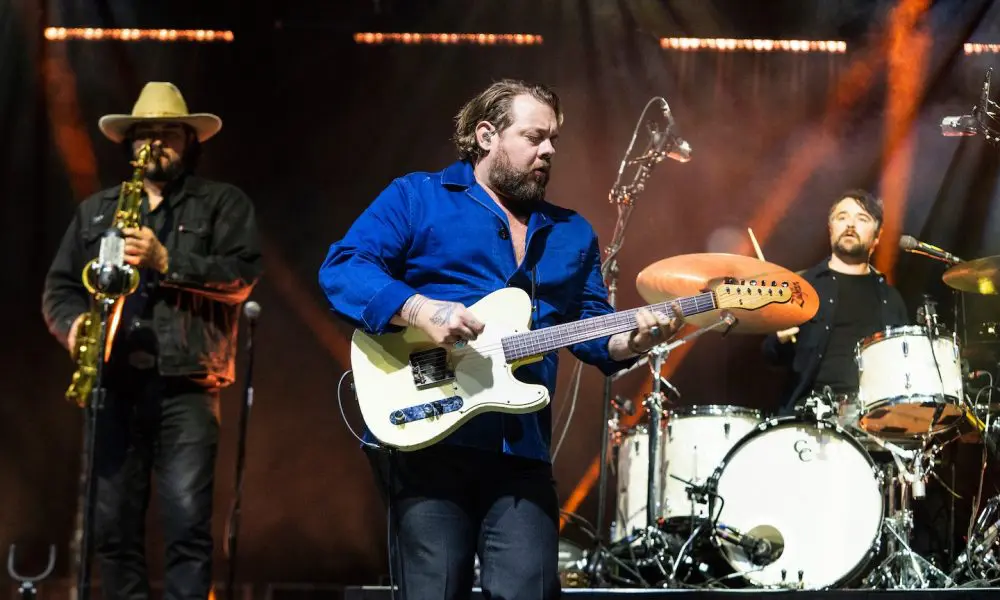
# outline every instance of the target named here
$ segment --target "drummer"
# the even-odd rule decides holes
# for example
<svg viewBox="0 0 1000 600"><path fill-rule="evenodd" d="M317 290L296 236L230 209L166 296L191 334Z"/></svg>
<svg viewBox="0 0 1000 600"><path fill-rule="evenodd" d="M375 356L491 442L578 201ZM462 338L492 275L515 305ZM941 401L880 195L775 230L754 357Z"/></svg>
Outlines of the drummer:
<svg viewBox="0 0 1000 600"><path fill-rule="evenodd" d="M857 394L859 375L855 357L856 345L862 339L884 328L907 324L907 310L901 296L869 262L878 243L883 223L883 205L881 199L864 190L851 190L838 197L829 212L828 227L830 235L831 255L801 275L815 288L821 302L817 314L809 322L767 336L763 344L763 353L768 363L792 367L778 414L792 414L796 405L814 393L822 393L827 386L837 396Z"/></svg>

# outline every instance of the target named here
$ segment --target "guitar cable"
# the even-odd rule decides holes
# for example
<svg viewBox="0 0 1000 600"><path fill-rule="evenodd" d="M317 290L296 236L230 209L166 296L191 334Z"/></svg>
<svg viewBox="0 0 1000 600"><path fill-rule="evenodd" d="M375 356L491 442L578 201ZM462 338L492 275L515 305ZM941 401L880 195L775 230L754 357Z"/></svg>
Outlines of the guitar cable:
<svg viewBox="0 0 1000 600"><path fill-rule="evenodd" d="M342 395L343 382L353 371L349 369L343 373L338 382L337 389L337 401L344 425L355 439L365 447L381 452L387 453L387 480L385 484L385 489L387 509L386 517L387 537L387 557L390 593L391 600L396 600L396 593L394 559L402 560L398 551L394 552L394 537L398 547L398 530L394 525L393 517L398 512L393 510L394 506L393 479L396 450L365 441L362 437L357 434L347 418ZM398 571L400 578L402 578L402 569L400 563ZM353 381L350 388L354 390ZM401 584L400 593L403 588Z"/></svg>

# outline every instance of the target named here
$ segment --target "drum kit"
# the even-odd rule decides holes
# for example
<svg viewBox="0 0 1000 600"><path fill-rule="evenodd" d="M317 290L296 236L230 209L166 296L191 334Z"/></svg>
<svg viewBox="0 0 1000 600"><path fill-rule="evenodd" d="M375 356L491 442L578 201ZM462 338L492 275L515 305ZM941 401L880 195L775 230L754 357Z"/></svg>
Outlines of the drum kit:
<svg viewBox="0 0 1000 600"><path fill-rule="evenodd" d="M855 393L840 396L826 389L798 402L793 415L772 417L746 407L725 405L675 406L669 396L677 390L660 373L670 350L709 330L726 327L737 333L771 333L803 324L816 314L820 302L814 288L800 275L758 258L724 254L696 254L670 258L650 265L636 279L640 295L650 303L695 293L722 276L748 281L778 279L795 283L803 292L799 301L729 314L700 315L691 321L695 333L655 348L637 367L648 365L652 373L652 391L644 399L646 421L626 428L615 415L608 421L613 449L609 467L617 483L609 542L577 563L577 580L620 587L794 589L909 589L991 585L1000 579L1000 497L988 500L971 530L966 547L948 564L936 564L910 549L914 532L914 504L926 496L926 485L942 461L941 450L970 425L982 441L992 445L989 408L973 399L958 334L946 331L929 296L917 312L917 325L887 328L858 341L855 353L860 383ZM1000 256L955 264L944 275L945 284L960 292L989 293L1000 279Z"/></svg>

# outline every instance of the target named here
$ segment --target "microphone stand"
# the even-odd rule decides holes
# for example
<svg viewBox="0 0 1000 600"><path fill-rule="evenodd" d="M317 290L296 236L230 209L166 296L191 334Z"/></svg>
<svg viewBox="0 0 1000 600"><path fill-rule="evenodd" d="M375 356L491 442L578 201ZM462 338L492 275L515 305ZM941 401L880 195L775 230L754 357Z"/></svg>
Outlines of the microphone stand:
<svg viewBox="0 0 1000 600"><path fill-rule="evenodd" d="M608 293L608 302L612 309L616 308L618 278L620 271L617 257L623 246L625 233L635 200L642 191L654 165L667 156L663 149L669 139L669 134L674 124L669 106L663 97L654 97L647 102L636 124L628 147L620 165L615 183L609 193L609 201L617 205L618 215L613 235L601 266L601 275ZM600 555L604 547L608 465L610 449L610 438L618 428L617 418L612 418L613 379L606 376L603 388L601 431L601 442L598 483L598 510L596 521L595 541L596 546L587 569L595 583L599 583L597 569ZM667 131L660 134L653 130L650 143L641 157L629 161L639 130L650 107L658 101L667 120ZM622 178L626 165L638 164L633 183L622 185Z"/></svg>
<svg viewBox="0 0 1000 600"><path fill-rule="evenodd" d="M227 600L234 600L234 586L237 562L237 541L240 522L241 504L245 465L246 440L249 417L253 403L254 391L252 380L254 357L253 340L256 322L256 318L251 318L249 322L249 330L247 348L249 356L246 374L246 386L244 392L244 397L240 412L235 474L234 495L227 523L227 546L228 568L226 584L226 594Z"/></svg>
<svg viewBox="0 0 1000 600"><path fill-rule="evenodd" d="M82 475L82 506L80 528L80 539L77 554L77 565L76 600L89 600L91 589L91 559L94 515L97 493L95 474L96 441L99 413L103 409L107 391L104 386L105 354L108 336L108 323L115 300L107 299L97 300L101 308L101 315L97 347L99 355L95 368L95 379L89 404L85 407L84 448Z"/></svg>

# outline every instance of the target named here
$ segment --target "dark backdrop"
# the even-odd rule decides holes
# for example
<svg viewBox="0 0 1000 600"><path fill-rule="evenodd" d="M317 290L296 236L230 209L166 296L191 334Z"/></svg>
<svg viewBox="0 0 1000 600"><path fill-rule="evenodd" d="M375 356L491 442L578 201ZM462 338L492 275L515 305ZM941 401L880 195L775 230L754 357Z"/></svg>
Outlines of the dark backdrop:
<svg viewBox="0 0 1000 600"><path fill-rule="evenodd" d="M73 366L46 330L39 311L43 277L76 203L92 191L116 184L129 174L120 153L96 129L100 114L128 111L146 80L171 80L183 90L192 111L213 111L225 120L221 134L206 144L200 173L244 188L257 204L267 270L253 297L264 307L257 335L256 405L251 419L241 550L241 576L250 581L375 582L384 571L384 512L361 454L337 411L336 383L346 368L350 330L329 315L315 278L327 248L392 178L413 170L437 170L453 160L451 118L466 99L498 77L518 77L549 83L563 96L566 115L549 198L590 218L605 244L613 231L616 210L606 198L638 115L651 95L665 96L695 156L689 164L659 164L638 201L622 255L619 307L637 306L634 277L647 264L672 255L713 251L747 252L745 228L770 214L778 220L760 239L767 259L795 270L813 265L827 252L826 210L841 191L853 187L881 188L886 167L887 79L885 37L894 1L594 1L588 0L267 2L88 2L15 0L0 6L0 134L0 251L5 269L0 354L0 546L17 541L36 565L50 542L60 547L59 574L67 573L66 547L75 511L81 418L62 398ZM935 2L918 25L932 41L915 112L901 123L914 147L900 229L969 257L1000 254L996 193L997 151L978 138L943 138L938 131L941 116L968 112L992 55L963 56L963 41L998 41L997 14L988 1ZM687 404L730 404L772 408L782 377L761 364L758 336L709 336L700 339L671 376ZM561 496L568 497L600 449L600 377L588 367L563 449L555 464ZM656 42L662 36L847 39L847 54L667 53ZM159 27L232 29L233 44L44 41L45 26ZM540 32L541 46L363 46L351 41L354 31ZM932 293L947 312L952 296L939 280L944 268L924 258L903 255L892 272L913 312L923 293ZM216 508L217 540L231 494L237 414L245 355L239 383L225 393ZM995 315L995 302L967 296L970 329ZM647 380L639 371L616 384L616 393L635 396ZM563 366L555 411L566 409L569 360ZM158 527L151 531L153 574L162 572ZM581 516L596 518L595 491L579 507ZM358 413L348 402L347 415L357 427Z"/></svg>

